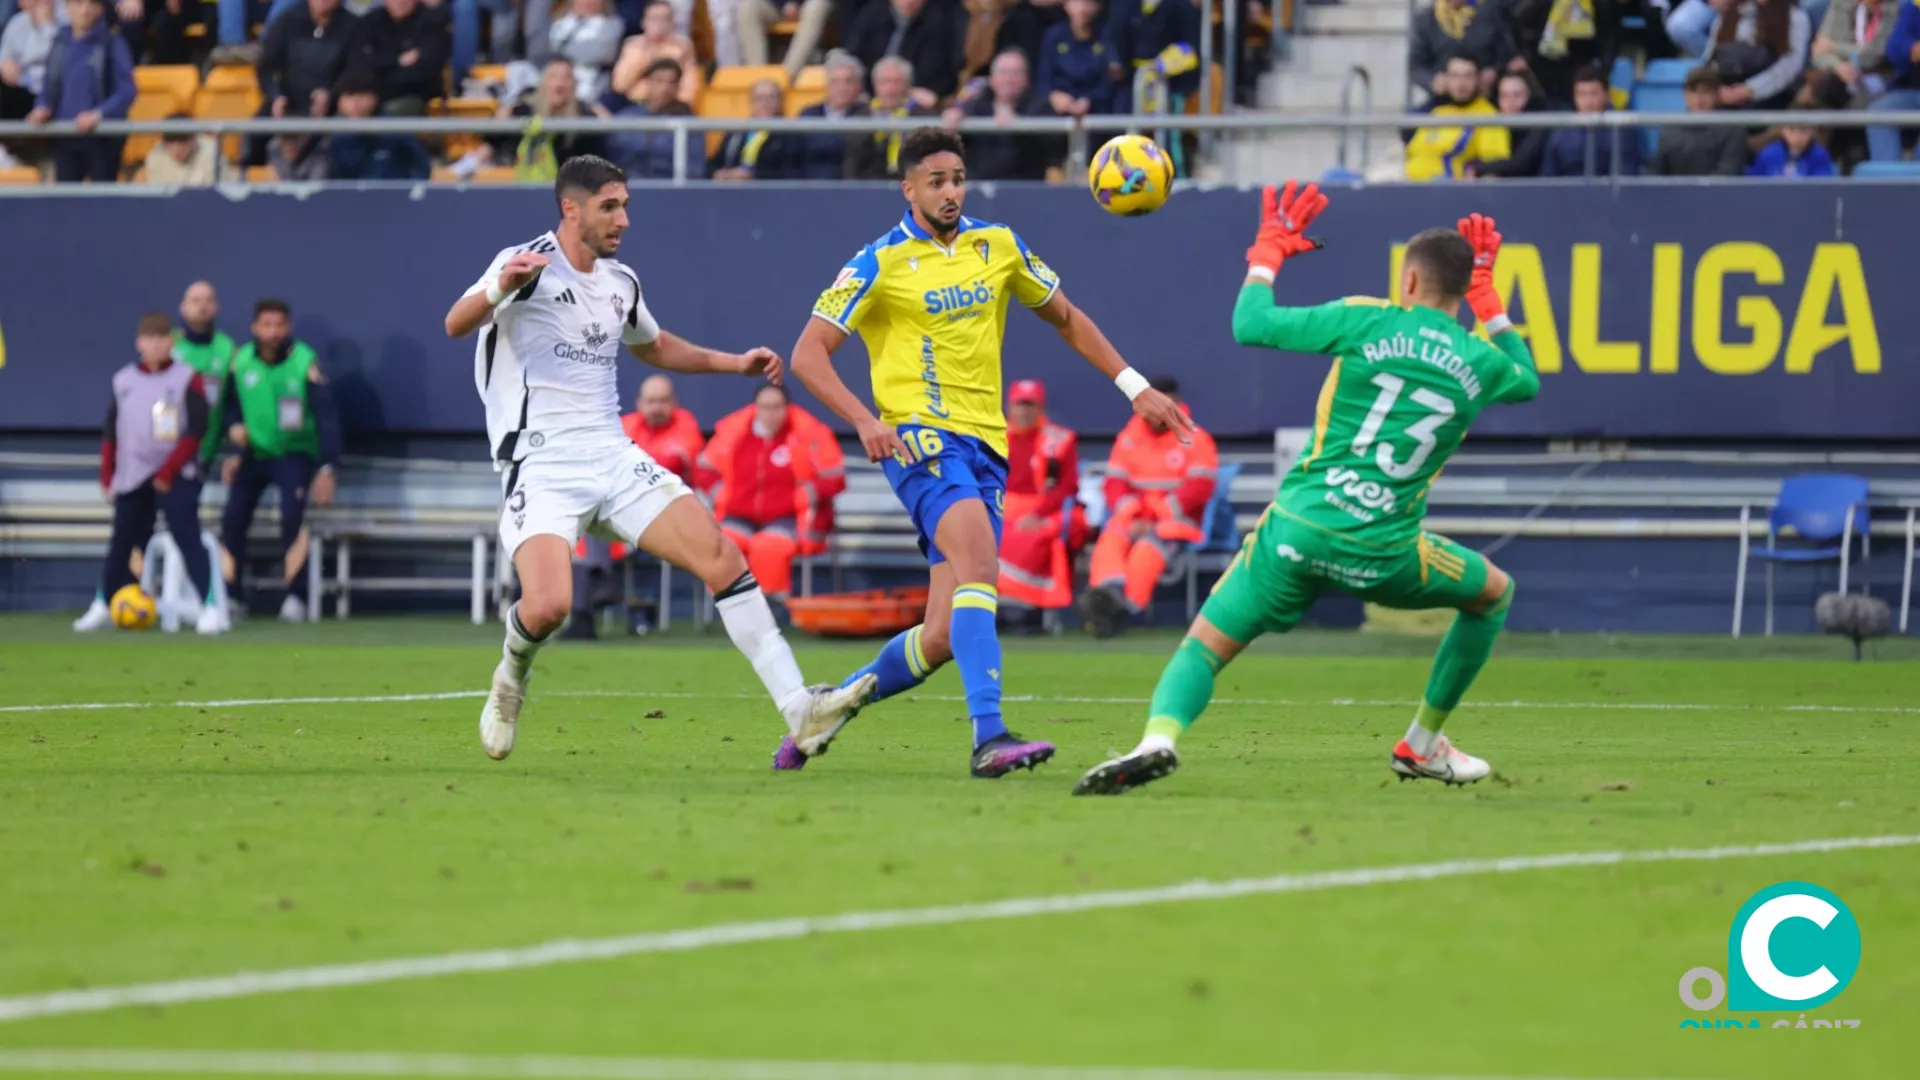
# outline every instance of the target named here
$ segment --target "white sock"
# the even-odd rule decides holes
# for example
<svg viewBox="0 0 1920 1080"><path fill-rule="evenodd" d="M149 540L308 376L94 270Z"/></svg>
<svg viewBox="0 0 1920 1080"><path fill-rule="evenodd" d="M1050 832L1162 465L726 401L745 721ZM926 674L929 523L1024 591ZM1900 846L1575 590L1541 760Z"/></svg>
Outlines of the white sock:
<svg viewBox="0 0 1920 1080"><path fill-rule="evenodd" d="M750 571L716 595L716 607L733 644L747 658L785 719L791 732L798 733L807 692L802 673L775 620L772 610Z"/></svg>
<svg viewBox="0 0 1920 1080"><path fill-rule="evenodd" d="M1175 741L1171 736L1161 733L1148 733L1143 738L1135 752L1140 753L1158 750L1175 750Z"/></svg>
<svg viewBox="0 0 1920 1080"><path fill-rule="evenodd" d="M526 682L535 657L545 642L545 638L533 638L526 630L518 618L516 604L508 610L503 651L504 661L516 682Z"/></svg>
<svg viewBox="0 0 1920 1080"><path fill-rule="evenodd" d="M1427 730L1416 719L1411 724L1404 738L1408 745L1415 753L1424 758L1430 755L1434 742L1438 737L1438 732Z"/></svg>

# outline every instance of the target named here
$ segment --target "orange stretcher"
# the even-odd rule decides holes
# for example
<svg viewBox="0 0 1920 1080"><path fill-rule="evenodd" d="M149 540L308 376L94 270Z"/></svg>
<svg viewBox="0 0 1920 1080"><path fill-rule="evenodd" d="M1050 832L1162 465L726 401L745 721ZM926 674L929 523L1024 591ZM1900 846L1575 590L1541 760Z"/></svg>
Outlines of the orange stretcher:
<svg viewBox="0 0 1920 1080"><path fill-rule="evenodd" d="M812 634L828 637L890 637L921 622L929 599L929 589L920 588L866 590L806 597L794 597L787 603L794 627Z"/></svg>

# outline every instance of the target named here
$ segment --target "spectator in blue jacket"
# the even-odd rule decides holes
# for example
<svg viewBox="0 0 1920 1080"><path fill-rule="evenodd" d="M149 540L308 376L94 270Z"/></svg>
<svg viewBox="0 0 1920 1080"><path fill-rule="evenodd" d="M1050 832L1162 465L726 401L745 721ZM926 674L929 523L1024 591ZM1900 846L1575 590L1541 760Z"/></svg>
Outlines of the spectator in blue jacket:
<svg viewBox="0 0 1920 1080"><path fill-rule="evenodd" d="M609 134L605 140L607 157L626 171L631 179L672 179L674 175L674 137L671 131L625 131ZM677 97L683 70L678 62L665 58L652 62L643 72L640 83L641 100L627 105L613 115L622 117L691 116L693 111ZM688 176L695 178L703 177L705 161L697 146L690 145L687 157Z"/></svg>
<svg viewBox="0 0 1920 1080"><path fill-rule="evenodd" d="M860 60L844 50L834 49L825 60L826 92L824 102L800 110L800 117L838 119L871 115L864 97L866 72ZM848 178L849 137L842 132L799 135L793 137L786 179L837 180Z"/></svg>
<svg viewBox="0 0 1920 1080"><path fill-rule="evenodd" d="M102 119L125 119L136 94L131 50L120 34L106 23L104 0L67 0L68 25L57 33L47 59L44 83L35 108L26 118L33 123L72 122L83 132L91 132ZM118 176L124 139L98 136L55 139L52 152L57 182L114 182Z"/></svg>
<svg viewBox="0 0 1920 1080"><path fill-rule="evenodd" d="M1836 177L1837 172L1829 152L1818 140L1814 128L1802 125L1783 125L1778 138L1763 147L1747 170L1747 175L1757 177L1799 178Z"/></svg>
<svg viewBox="0 0 1920 1080"><path fill-rule="evenodd" d="M1113 54L1100 23L1101 0L1065 0L1066 20L1048 29L1043 37L1038 62L1037 89L1055 114L1067 117L1113 114L1120 89L1112 68Z"/></svg>
<svg viewBox="0 0 1920 1080"><path fill-rule="evenodd" d="M1587 175L1588 154L1591 148L1593 166L1592 176L1636 176L1641 172L1640 141L1636 130L1624 129L1616 139L1613 133L1598 128L1557 129L1549 140L1541 160L1540 177L1566 177ZM1595 114L1610 111L1610 95L1605 75L1596 67L1584 66L1573 75L1573 96L1576 113ZM1613 148L1618 145L1621 160L1613 161Z"/></svg>
<svg viewBox="0 0 1920 1080"><path fill-rule="evenodd" d="M1896 22L1887 40L1886 57L1891 69L1890 85L1886 92L1869 106L1870 111L1920 109L1920 1L1901 4ZM1875 161L1900 161L1902 156L1902 129L1889 126L1867 128L1870 158Z"/></svg>
<svg viewBox="0 0 1920 1080"><path fill-rule="evenodd" d="M328 139L328 178L338 180L408 180L427 179L431 173L431 159L425 147L412 135L335 134ZM373 72L363 68L352 68L343 74L333 90L339 116L350 119L366 119L376 116L380 109L379 83Z"/></svg>

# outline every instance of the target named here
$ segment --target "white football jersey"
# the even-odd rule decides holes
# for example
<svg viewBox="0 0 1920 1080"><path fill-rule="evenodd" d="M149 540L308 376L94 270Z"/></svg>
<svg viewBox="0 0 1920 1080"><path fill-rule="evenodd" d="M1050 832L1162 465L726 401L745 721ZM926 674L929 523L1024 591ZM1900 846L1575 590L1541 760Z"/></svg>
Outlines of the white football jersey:
<svg viewBox="0 0 1920 1080"><path fill-rule="evenodd" d="M484 294L513 255L524 251L548 256L551 261L529 284L504 299L480 333L475 352L474 382L486 408L489 443L496 470L534 454L578 453L631 444L621 427L616 368L625 345L644 345L657 339L660 330L645 305L635 273L614 259L599 259L586 274L573 269L551 231L531 243L502 250L466 295Z"/></svg>

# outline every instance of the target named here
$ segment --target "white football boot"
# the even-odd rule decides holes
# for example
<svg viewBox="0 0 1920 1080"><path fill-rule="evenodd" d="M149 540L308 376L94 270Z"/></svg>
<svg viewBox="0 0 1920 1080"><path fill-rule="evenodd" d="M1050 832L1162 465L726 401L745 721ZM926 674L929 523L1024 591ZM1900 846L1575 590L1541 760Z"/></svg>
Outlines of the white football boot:
<svg viewBox="0 0 1920 1080"><path fill-rule="evenodd" d="M303 623L307 621L307 607L303 599L296 594L290 593L284 599L278 617L279 621L286 623Z"/></svg>
<svg viewBox="0 0 1920 1080"><path fill-rule="evenodd" d="M1436 779L1450 785L1461 785L1478 782L1492 773L1489 763L1456 748L1445 734L1436 735L1427 755L1423 756L1415 752L1404 738L1395 746L1390 763L1391 769L1404 779Z"/></svg>
<svg viewBox="0 0 1920 1080"><path fill-rule="evenodd" d="M104 599L96 597L82 616L72 624L72 629L77 632L91 632L112 627L113 624L111 610Z"/></svg>
<svg viewBox="0 0 1920 1080"><path fill-rule="evenodd" d="M195 625L196 633L203 635L216 635L226 632L230 627L226 613L219 604L209 603L203 605Z"/></svg>
<svg viewBox="0 0 1920 1080"><path fill-rule="evenodd" d="M490 758L503 761L511 752L515 742L518 716L524 702L527 683L514 681L506 663L503 659L493 674L491 691L480 715L479 728L483 749Z"/></svg>
<svg viewBox="0 0 1920 1080"><path fill-rule="evenodd" d="M809 758L824 754L839 731L855 716L877 685L877 675L869 674L844 687L826 686L811 688L804 703L800 706L802 713L794 741L799 750Z"/></svg>

